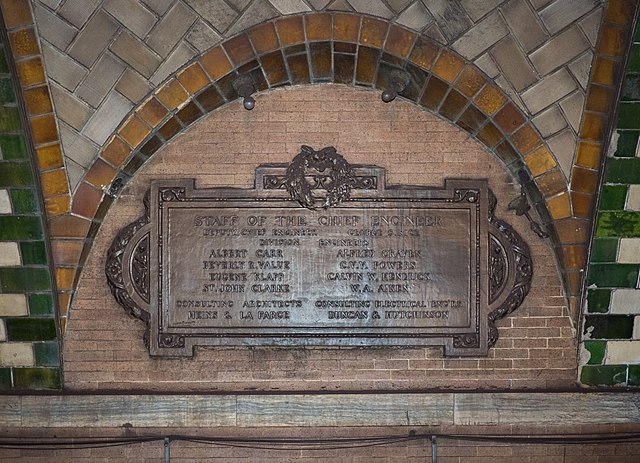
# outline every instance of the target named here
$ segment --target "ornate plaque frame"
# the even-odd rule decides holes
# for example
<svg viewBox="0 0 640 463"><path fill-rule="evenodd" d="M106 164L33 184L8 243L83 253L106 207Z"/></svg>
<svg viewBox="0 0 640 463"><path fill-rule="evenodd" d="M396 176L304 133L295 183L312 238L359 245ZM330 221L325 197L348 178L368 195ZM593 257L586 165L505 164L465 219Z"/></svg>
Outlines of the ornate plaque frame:
<svg viewBox="0 0 640 463"><path fill-rule="evenodd" d="M146 215L121 230L107 253L106 276L114 297L130 315L146 323L145 342L154 357L193 357L195 346L409 346L442 345L446 356L484 356L499 337L495 322L519 307L529 290L533 271L529 248L511 226L495 217L496 200L485 180L447 179L442 189L411 186L386 186L385 170L375 166L349 165L332 147L317 151L305 146L291 164L258 166L254 190L225 188L195 189L194 180L154 181L144 200ZM238 271L208 272L201 266L272 269L280 261L281 271L272 273ZM375 261L383 246L401 271L376 273L369 270L390 265L385 259ZM277 280L288 284L232 284L233 280L252 278ZM328 288L324 276L357 280L358 284L338 283ZM273 289L266 302L260 294L248 296L249 290ZM194 281L214 298L195 297ZM378 285L383 279L405 279L404 284ZM210 250L217 260L208 261L202 250ZM341 260L333 255L351 255L356 260ZM208 310L187 310L187 301L191 307L204 307ZM401 294L377 293L389 290L405 291ZM255 310L261 306L284 310ZM212 222L210 229L201 224L208 220ZM220 280L232 280L224 286Z"/></svg>

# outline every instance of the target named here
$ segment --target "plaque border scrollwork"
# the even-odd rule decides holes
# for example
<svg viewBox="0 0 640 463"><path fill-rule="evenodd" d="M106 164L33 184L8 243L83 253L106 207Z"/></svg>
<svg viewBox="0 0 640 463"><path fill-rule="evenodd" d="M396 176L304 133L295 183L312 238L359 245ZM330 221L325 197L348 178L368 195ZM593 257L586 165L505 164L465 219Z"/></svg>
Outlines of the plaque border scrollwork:
<svg viewBox="0 0 640 463"><path fill-rule="evenodd" d="M145 240L148 247L149 237L148 227L150 220L149 199L149 191L147 191L144 198L145 214L137 220L124 228L117 234L107 252L105 271L107 282L113 296L129 315L144 322L146 327L144 335L145 346L149 347L150 314L148 310L148 293L149 289L148 276L142 276L143 272L149 273L148 250L146 261L139 261L137 266L132 271L127 268L131 263L130 255L135 253L136 249L140 242ZM137 295L143 302L145 291L147 295L147 306L135 300ZM135 284L132 280L142 280L145 287ZM139 278L130 274L140 271ZM129 248L131 243L137 244L134 249Z"/></svg>

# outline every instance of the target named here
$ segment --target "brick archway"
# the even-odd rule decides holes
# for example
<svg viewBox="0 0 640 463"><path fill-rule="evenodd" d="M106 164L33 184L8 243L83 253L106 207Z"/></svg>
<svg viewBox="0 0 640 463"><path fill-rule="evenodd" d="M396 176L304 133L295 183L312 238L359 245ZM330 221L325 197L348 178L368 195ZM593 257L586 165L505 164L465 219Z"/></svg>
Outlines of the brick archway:
<svg viewBox="0 0 640 463"><path fill-rule="evenodd" d="M473 64L427 37L379 19L342 13L328 14L323 13L285 17L260 24L207 51L174 74L130 115L109 139L79 185L72 199L71 212L52 217L49 222L54 255L57 244L66 246L65 258L56 260L56 278L60 295L60 316L65 317L83 265L102 220L121 188L156 151L205 115L239 98L231 83L239 74L251 74L258 91L266 91L283 86L334 83L380 91L387 88L391 71L403 68L412 78L401 97L463 129L501 160L507 170L523 184L530 200L550 232L568 297L578 297L588 229L574 220L570 196L565 178L551 152L525 114ZM584 237L576 243L576 235Z"/></svg>

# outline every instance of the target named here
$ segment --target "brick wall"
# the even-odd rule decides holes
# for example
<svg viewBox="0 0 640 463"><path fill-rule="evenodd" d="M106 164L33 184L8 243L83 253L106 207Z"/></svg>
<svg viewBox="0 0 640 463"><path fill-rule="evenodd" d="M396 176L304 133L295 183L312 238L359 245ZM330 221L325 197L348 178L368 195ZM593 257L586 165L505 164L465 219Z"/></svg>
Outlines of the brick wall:
<svg viewBox="0 0 640 463"><path fill-rule="evenodd" d="M400 100L384 105L377 94L336 85L324 85L275 91L257 97L256 109L246 112L238 102L216 111L157 153L129 184L107 214L81 276L64 339L65 386L71 390L132 388L163 391L220 390L329 390L429 388L573 388L576 376L575 334L566 310L560 281L550 247L529 230L528 222L506 211L506 206L519 192L498 161L457 128ZM349 162L375 164L388 169L388 183L441 186L445 177L487 178L498 199L498 217L508 220L529 243L534 259L535 273L531 292L523 304L513 315L499 322L500 339L487 358L444 359L440 348L382 349L311 348L303 349L247 348L200 349L193 360L151 360L143 345L143 323L129 318L111 296L104 275L105 252L120 229L143 214L142 197L152 178L196 178L196 186L221 186L252 187L256 164L271 162L289 162L304 144L319 148L333 144Z"/></svg>

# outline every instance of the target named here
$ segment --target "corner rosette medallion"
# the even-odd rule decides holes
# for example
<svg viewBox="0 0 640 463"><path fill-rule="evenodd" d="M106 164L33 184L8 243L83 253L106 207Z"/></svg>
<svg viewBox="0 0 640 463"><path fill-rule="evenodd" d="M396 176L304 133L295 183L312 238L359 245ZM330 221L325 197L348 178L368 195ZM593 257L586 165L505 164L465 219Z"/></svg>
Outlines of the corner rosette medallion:
<svg viewBox="0 0 640 463"><path fill-rule="evenodd" d="M285 180L286 188L292 198L296 200L304 207L311 210L324 209L335 206L348 199L355 182L356 177L353 169L343 156L338 153L334 147L326 147L317 151L308 146L303 145L300 152L292 161L287 169Z"/></svg>

